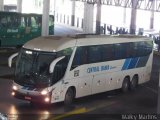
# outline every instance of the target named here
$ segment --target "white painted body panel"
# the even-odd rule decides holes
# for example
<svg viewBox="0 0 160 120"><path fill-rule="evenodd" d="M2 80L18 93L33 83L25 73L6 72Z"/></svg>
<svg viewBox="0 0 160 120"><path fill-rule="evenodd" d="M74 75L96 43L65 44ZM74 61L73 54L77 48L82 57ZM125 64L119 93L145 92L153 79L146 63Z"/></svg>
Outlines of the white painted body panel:
<svg viewBox="0 0 160 120"><path fill-rule="evenodd" d="M72 70L71 71L71 66L77 46L86 46L91 45L106 44L110 44L127 42L142 41L149 40L149 38L143 37L133 37L129 38L125 37L112 37L108 36L104 37L98 37L97 35L97 38L90 37L86 38L74 39L73 38L69 39L69 42L63 40L61 44L61 42L55 44L60 46L54 46L52 49L51 43L49 41L45 41L46 46L36 45L36 42L27 43L27 44L23 46L28 49L32 49L37 48L40 50L44 51L48 51L50 52L54 50L58 51L64 49L68 47L73 47L74 49L71 57L65 74L63 78L48 89L53 89L52 94L51 103L60 102L60 101L64 101L66 92L67 91L69 87L74 86L76 89L76 98L103 92L111 90L118 89L122 87L122 83L125 77L129 76L131 80L134 75L138 73L139 79L139 84L143 83L149 80L150 79L152 64L153 52L151 53L148 61L146 65L146 67L134 68L135 69L122 70L123 65L126 59L95 63L91 64L87 64L81 65ZM97 71L93 73L92 69L97 69ZM54 41L52 41L52 44L54 44ZM47 45L49 45L49 48L47 48Z"/></svg>

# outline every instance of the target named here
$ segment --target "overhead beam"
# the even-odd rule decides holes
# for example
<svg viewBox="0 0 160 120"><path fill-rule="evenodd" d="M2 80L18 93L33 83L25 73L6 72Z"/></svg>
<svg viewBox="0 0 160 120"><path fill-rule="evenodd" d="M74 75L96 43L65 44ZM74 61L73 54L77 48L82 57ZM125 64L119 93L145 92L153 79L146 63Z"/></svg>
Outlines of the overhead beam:
<svg viewBox="0 0 160 120"><path fill-rule="evenodd" d="M132 1L135 1L136 3L135 9L139 9L151 11L158 12L160 12L160 0L154 0L156 1L152 0L70 0L73 1L78 1L91 3L96 4L100 1L100 3L104 5L117 6L121 7L132 8L133 4L132 6ZM153 10L152 6L153 2L155 2L155 6Z"/></svg>

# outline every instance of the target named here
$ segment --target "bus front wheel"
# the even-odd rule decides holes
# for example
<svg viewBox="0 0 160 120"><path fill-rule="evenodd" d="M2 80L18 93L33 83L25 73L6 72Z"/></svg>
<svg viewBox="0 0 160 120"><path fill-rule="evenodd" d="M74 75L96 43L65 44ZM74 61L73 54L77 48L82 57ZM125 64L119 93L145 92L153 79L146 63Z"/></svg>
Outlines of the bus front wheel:
<svg viewBox="0 0 160 120"><path fill-rule="evenodd" d="M73 89L69 88L66 93L64 103L66 105L70 105L73 101L75 96L74 93Z"/></svg>
<svg viewBox="0 0 160 120"><path fill-rule="evenodd" d="M132 79L130 86L130 90L133 91L135 91L138 85L138 76L134 76Z"/></svg>
<svg viewBox="0 0 160 120"><path fill-rule="evenodd" d="M125 77L122 84L122 92L126 93L127 92L128 92L130 84L130 81L128 77Z"/></svg>

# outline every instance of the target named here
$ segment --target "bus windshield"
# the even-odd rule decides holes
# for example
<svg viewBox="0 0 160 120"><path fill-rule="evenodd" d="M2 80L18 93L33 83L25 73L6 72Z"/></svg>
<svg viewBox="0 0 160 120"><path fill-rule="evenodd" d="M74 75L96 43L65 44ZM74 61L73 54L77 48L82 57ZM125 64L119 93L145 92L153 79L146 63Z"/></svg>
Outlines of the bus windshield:
<svg viewBox="0 0 160 120"><path fill-rule="evenodd" d="M32 86L37 88L41 88L51 86L55 82L53 78L52 79L53 75L49 73L49 71L50 63L55 59L66 54L63 53L63 51L57 52L42 52L23 49L22 49L18 56L17 63L16 62L15 78L15 82L23 86ZM69 60L67 60L66 62L65 60L65 65L67 66Z"/></svg>

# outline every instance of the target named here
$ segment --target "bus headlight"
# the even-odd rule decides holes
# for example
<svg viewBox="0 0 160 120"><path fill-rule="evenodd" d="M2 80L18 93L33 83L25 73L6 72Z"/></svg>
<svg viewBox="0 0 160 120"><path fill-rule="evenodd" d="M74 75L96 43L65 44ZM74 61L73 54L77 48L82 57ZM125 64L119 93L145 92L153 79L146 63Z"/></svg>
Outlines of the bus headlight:
<svg viewBox="0 0 160 120"><path fill-rule="evenodd" d="M50 100L49 96L48 98L47 96L44 100L45 102L49 102Z"/></svg>
<svg viewBox="0 0 160 120"><path fill-rule="evenodd" d="M15 92L12 92L11 95L14 96L15 96Z"/></svg>
<svg viewBox="0 0 160 120"><path fill-rule="evenodd" d="M14 85L13 84L13 88L12 86L13 90L18 90L18 87Z"/></svg>
<svg viewBox="0 0 160 120"><path fill-rule="evenodd" d="M46 90L44 90L42 91L41 92L42 95L47 95L48 93L48 91Z"/></svg>

